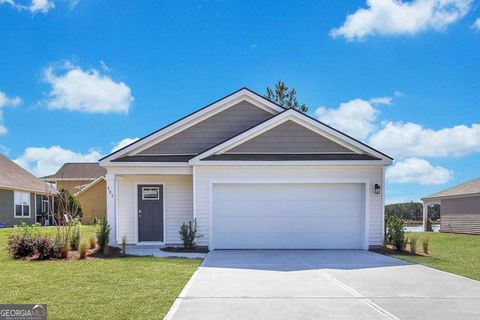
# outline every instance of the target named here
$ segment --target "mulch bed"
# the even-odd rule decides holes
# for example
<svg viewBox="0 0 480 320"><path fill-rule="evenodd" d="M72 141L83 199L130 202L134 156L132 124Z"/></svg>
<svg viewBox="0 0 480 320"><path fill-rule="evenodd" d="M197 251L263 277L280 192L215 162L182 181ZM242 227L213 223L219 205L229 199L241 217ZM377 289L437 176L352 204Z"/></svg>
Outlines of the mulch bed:
<svg viewBox="0 0 480 320"><path fill-rule="evenodd" d="M381 254L388 255L392 255L411 256L419 256L428 257L428 255L424 253L420 252L413 253L409 251L397 251L393 246L389 245L386 246L386 247L374 250L373 251Z"/></svg>
<svg viewBox="0 0 480 320"><path fill-rule="evenodd" d="M170 246L162 248L161 249L162 251L169 252L190 253L208 253L209 251L207 247L195 247L190 249L181 247L175 247Z"/></svg>
<svg viewBox="0 0 480 320"><path fill-rule="evenodd" d="M102 259L121 258L126 257L121 254L120 248L113 247L109 247L107 254L100 252L98 247L94 248L96 249L91 249L87 250L87 254L84 259L80 259L80 255L79 251L69 251L67 259L55 259L39 260L37 255L32 256L23 258L23 260L30 261L43 261L54 260L58 261L63 260L81 260Z"/></svg>

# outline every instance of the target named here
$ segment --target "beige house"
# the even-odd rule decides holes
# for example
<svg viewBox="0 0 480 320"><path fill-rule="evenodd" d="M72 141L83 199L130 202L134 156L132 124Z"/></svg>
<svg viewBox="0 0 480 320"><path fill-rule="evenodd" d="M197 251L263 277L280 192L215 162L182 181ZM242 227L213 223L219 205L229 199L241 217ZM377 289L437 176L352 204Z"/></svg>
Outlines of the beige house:
<svg viewBox="0 0 480 320"><path fill-rule="evenodd" d="M82 223L89 224L93 222L94 218L98 219L105 217L106 211L106 183L105 178L106 170L95 163L66 163L53 175L47 176L43 178L45 181L56 184L57 190L64 188L68 190L77 197L82 206L83 216Z"/></svg>
<svg viewBox="0 0 480 320"><path fill-rule="evenodd" d="M424 205L423 218L425 229L428 216L428 205L440 204L440 216L441 220L440 231L443 232L462 233L473 234L480 234L480 178L478 178L450 188L433 194L423 198L422 199Z"/></svg>

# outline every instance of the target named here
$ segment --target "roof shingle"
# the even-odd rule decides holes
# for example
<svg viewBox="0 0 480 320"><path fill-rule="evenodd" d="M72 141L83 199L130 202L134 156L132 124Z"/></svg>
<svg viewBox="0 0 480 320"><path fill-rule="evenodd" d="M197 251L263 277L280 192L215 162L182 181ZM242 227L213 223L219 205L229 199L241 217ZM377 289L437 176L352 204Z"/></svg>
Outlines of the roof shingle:
<svg viewBox="0 0 480 320"><path fill-rule="evenodd" d="M469 195L474 194L480 194L480 178L477 178L464 183L447 189L430 195L421 199L424 200L438 198L453 196Z"/></svg>
<svg viewBox="0 0 480 320"><path fill-rule="evenodd" d="M4 156L0 154L0 187L3 188L21 190L32 191L36 192L43 193L55 192L49 184L44 182L37 178L29 172L18 165L9 159Z"/></svg>

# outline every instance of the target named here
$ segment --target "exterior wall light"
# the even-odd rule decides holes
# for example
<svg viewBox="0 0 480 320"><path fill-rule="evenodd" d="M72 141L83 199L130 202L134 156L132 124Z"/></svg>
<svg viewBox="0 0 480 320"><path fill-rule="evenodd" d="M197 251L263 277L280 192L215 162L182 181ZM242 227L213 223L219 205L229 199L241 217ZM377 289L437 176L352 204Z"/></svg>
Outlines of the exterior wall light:
<svg viewBox="0 0 480 320"><path fill-rule="evenodd" d="M381 192L381 188L379 184L375 184L374 186L375 192L375 194L380 194Z"/></svg>

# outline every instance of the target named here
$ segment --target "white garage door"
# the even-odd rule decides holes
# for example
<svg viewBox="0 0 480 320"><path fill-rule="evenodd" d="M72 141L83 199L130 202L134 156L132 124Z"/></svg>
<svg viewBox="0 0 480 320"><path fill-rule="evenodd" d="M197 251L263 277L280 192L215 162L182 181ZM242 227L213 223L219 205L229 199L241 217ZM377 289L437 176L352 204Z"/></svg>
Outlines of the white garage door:
<svg viewBox="0 0 480 320"><path fill-rule="evenodd" d="M212 199L212 243L214 249L364 249L365 219L365 189L364 184L277 184L214 184Z"/></svg>

